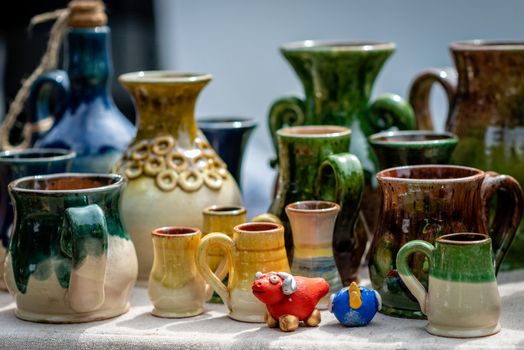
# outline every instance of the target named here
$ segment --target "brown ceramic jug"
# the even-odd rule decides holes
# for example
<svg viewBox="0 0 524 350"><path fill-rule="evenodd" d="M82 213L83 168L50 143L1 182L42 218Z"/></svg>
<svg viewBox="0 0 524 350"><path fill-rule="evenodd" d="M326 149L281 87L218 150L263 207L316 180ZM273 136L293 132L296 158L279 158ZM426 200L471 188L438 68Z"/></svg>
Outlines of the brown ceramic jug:
<svg viewBox="0 0 524 350"><path fill-rule="evenodd" d="M523 204L522 191L517 181L510 176L489 172L467 167L446 165L417 165L391 168L378 172L377 177L382 193L382 201L379 218L370 251L369 270L373 288L379 292L382 298L382 312L394 316L413 318L423 318L419 304L400 279L395 262L398 251L407 242L417 239L432 243L441 235L460 232L473 232L488 234L492 237L496 271L498 269L513 239L521 217ZM409 265L417 279L427 287L429 262L422 253L416 253L410 257ZM489 204L495 193L498 197L497 207L490 221Z"/></svg>
<svg viewBox="0 0 524 350"><path fill-rule="evenodd" d="M450 43L450 50L457 69L431 69L423 72L415 78L410 90L410 101L416 113L418 129L432 129L433 125L428 102L429 96L433 83L438 82L444 89L449 101L449 109L445 129L457 135L460 141L454 151L451 163L470 166L485 170L491 170L511 175L524 185L524 42L503 42L475 40L471 41ZM501 269L524 268L524 223L520 222L520 229Z"/></svg>

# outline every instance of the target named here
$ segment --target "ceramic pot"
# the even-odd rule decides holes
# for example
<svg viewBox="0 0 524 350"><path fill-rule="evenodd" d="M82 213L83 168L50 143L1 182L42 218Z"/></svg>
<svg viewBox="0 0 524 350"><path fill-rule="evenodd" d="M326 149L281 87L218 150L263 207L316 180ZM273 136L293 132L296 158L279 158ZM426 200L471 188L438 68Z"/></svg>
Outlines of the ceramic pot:
<svg viewBox="0 0 524 350"><path fill-rule="evenodd" d="M425 327L429 333L441 336L462 338L486 336L499 332L501 328L499 322L501 310L501 303L493 263L491 244L491 239L486 235L474 233L456 233L442 236L436 239L434 245L426 241L417 240L406 243L399 251L397 257L397 265L400 277L419 302L422 311L428 318L429 324ZM427 257L429 264L429 277L427 290L413 274L410 268L409 257L414 252L424 253Z"/></svg>
<svg viewBox="0 0 524 350"><path fill-rule="evenodd" d="M325 295L319 302L318 309L327 309L329 302L331 293L338 291L342 286L340 275L337 269L333 253L333 234L336 218L340 210L340 206L336 203L324 201L301 201L287 205L285 210L290 222L293 237L294 253L291 268L292 275L311 277L321 277L329 283L329 294Z"/></svg>
<svg viewBox="0 0 524 350"><path fill-rule="evenodd" d="M64 149L27 149L21 150L0 152L0 236L2 244L0 247L0 278L0 289L6 290L6 288L3 278L3 267L9 235L14 217L13 207L8 194L8 184L12 181L22 177L36 175L42 175L66 172L70 170L74 158L76 154L74 152Z"/></svg>
<svg viewBox="0 0 524 350"><path fill-rule="evenodd" d="M366 247L368 236L362 226L354 227L358 217L364 182L363 172L358 159L353 155L348 153L351 132L348 128L336 126L302 126L282 129L278 131L279 155L279 174L276 193L270 208L269 212L279 217L286 227L285 239L287 253L291 263L293 256L293 237L285 211L285 206L296 201L315 200L324 200L334 202L340 205L341 209L336 222L333 235L333 247L336 263L344 284L358 280L358 272Z"/></svg>
<svg viewBox="0 0 524 350"><path fill-rule="evenodd" d="M197 266L206 281L220 296L229 310L228 316L233 319L245 322L263 322L266 311L265 305L252 294L252 282L257 272L268 272L275 271L290 272L289 266L284 245L284 227L276 223L260 223L247 223L235 226L233 238L221 233L208 234L202 239L197 252ZM211 247L218 247L224 251L227 260L228 272L228 282L227 286L223 284L221 278L213 273L208 264L207 258Z"/></svg>
<svg viewBox="0 0 524 350"><path fill-rule="evenodd" d="M454 134L447 132L440 132L421 130L409 130L407 131L387 131L374 134L369 137L369 141L378 160L381 169L407 165L430 164L449 164L453 151L458 143L458 139Z"/></svg>
<svg viewBox="0 0 524 350"><path fill-rule="evenodd" d="M211 205L241 205L241 195L236 183L223 162L202 135L197 127L194 114L196 100L201 90L211 79L212 75L161 71L127 73L118 79L128 90L133 97L137 111L138 127L137 135L121 159L115 165L114 170L125 175L129 183L123 195L123 217L137 250L139 265L139 283L143 284L147 282L153 261L153 249L150 234L156 227L173 226L186 226L202 228L202 210Z"/></svg>
<svg viewBox="0 0 524 350"><path fill-rule="evenodd" d="M135 129L130 121L119 111L114 102L110 90L113 73L110 42L111 30L106 26L85 26L67 28L65 47L64 70L55 70L44 73L33 83L27 104L31 118L36 121L46 119L51 113L54 117L54 123L51 129L38 136L34 147L53 148L63 148L75 151L77 155L73 163L72 170L76 172L97 173L108 173L115 161L120 157L135 134ZM49 85L53 86L57 94L53 95L49 93ZM50 113L51 106L56 107Z"/></svg>
<svg viewBox="0 0 524 350"><path fill-rule="evenodd" d="M470 166L481 169L495 171L513 176L524 187L524 120L522 116L524 109L522 102L524 98L524 42L505 42L477 40L451 43L449 48L455 64L456 69L432 69L424 71L415 78L410 89L410 101L416 113L419 129L432 129L433 125L429 107L429 94L434 82L443 87L450 103L445 129L457 135L460 141L452 157L452 163ZM502 270L524 268L524 222L521 222L519 231L502 266Z"/></svg>
<svg viewBox="0 0 524 350"><path fill-rule="evenodd" d="M217 152L220 157L226 164L228 169L235 179L239 186L241 185L241 172L244 153L249 139L257 124L254 120L243 118L235 118L231 117L221 118L218 117L214 118L203 118L198 120L198 126L205 136L213 149Z"/></svg>
<svg viewBox="0 0 524 350"><path fill-rule="evenodd" d="M386 169L376 175L382 190L382 202L378 224L370 250L369 271L373 288L382 295L382 313L400 317L419 318L424 317L416 300L399 278L395 261L398 251L405 243L417 239L422 239L432 243L440 236L456 232L478 232L484 234L490 234L494 243L495 259L494 263L497 271L513 239L522 214L522 191L517 181L512 177L491 172L484 172L474 168L446 165L419 165ZM418 253L410 261L410 267L416 277L426 286L428 279L428 265L424 256ZM489 203L495 193L498 197L498 205L490 222Z"/></svg>
<svg viewBox="0 0 524 350"><path fill-rule="evenodd" d="M284 97L274 102L269 113L269 127L275 148L278 154L277 130L286 126L309 125L336 125L348 127L353 132L350 152L358 158L364 171L366 186L362 207L367 223L372 233L377 218L380 197L374 175L379 170L377 162L367 140L371 134L394 127L401 129L415 129L415 120L411 106L398 95L386 94L380 96L372 102L371 97L374 83L384 64L395 51L395 44L391 42L367 42L307 40L285 44L279 49L295 71L304 88L304 98Z"/></svg>
<svg viewBox="0 0 524 350"><path fill-rule="evenodd" d="M120 201L125 181L123 177L115 174L106 175L68 173L23 178L10 182L9 189L15 210L15 219L8 252L5 262L5 281L16 302L15 316L28 321L59 323L88 322L117 316L129 310L128 299L137 277L137 261L134 246L120 219Z"/></svg>
<svg viewBox="0 0 524 350"><path fill-rule="evenodd" d="M200 229L188 227L164 227L152 230L152 238L154 249L154 260L148 286L149 297L154 307L151 314L160 317L173 318L188 317L198 315L203 312L204 303L211 290L206 284L196 267L195 254L201 238Z"/></svg>

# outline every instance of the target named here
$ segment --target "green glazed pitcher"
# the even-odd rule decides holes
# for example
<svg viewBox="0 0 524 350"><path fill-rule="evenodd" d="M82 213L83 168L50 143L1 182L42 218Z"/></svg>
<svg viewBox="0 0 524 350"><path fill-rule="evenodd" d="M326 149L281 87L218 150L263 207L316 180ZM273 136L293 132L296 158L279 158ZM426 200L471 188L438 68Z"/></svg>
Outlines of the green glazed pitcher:
<svg viewBox="0 0 524 350"><path fill-rule="evenodd" d="M279 174L275 197L270 208L269 212L279 217L285 226L285 243L289 261L293 261L293 239L288 217L285 212L286 205L295 202L315 199L335 202L340 205L341 209L336 221L333 236L333 250L337 268L345 285L358 279L358 271L361 259L365 250L368 238L361 226L354 227L359 211L364 183L364 178L362 168L357 157L347 152L350 142L351 130L347 128L338 126L299 126L281 129L277 132L279 149Z"/></svg>
<svg viewBox="0 0 524 350"><path fill-rule="evenodd" d="M374 175L379 169L377 160L366 138L372 134L394 127L401 129L415 129L415 118L411 106L398 95L388 94L380 96L372 102L371 96L374 83L383 65L395 50L395 44L391 42L366 42L306 40L284 44L280 51L294 69L304 88L304 98L284 97L275 101L270 109L268 122L275 149L277 150L277 130L288 126L311 125L336 125L348 127L352 130L352 139L350 152L360 160L365 176L366 184L365 203L362 203L367 222L372 227L378 216L379 191L373 190L378 188Z"/></svg>
<svg viewBox="0 0 524 350"><path fill-rule="evenodd" d="M440 336L461 338L485 336L497 333L500 329L499 321L501 310L501 303L495 273L491 240L489 236L477 233L455 233L442 236L436 239L434 245L424 240L414 240L407 243L399 250L396 260L399 275L406 286L416 298L423 312L428 318L429 323L426 328L429 333ZM429 278L427 290L414 275L408 262L410 255L416 253L422 253L427 257L429 264Z"/></svg>

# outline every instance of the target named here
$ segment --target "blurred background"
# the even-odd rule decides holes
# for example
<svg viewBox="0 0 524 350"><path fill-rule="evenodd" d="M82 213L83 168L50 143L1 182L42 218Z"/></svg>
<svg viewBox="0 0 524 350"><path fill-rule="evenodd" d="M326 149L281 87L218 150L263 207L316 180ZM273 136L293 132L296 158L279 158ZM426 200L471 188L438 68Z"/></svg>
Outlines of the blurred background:
<svg viewBox="0 0 524 350"><path fill-rule="evenodd" d="M106 4L111 30L114 71L113 92L117 105L130 120L135 120L132 102L126 92L115 80L118 75L128 71L160 69L209 72L215 77L202 94L197 105L197 118L216 116L253 118L259 124L249 142L244 159L242 181L245 204L251 217L268 209L276 173L268 164L274 154L266 122L268 110L273 100L284 95L303 96L302 88L293 71L279 52L279 47L285 42L309 39L332 39L390 41L396 43L396 52L385 65L375 84L374 97L390 91L406 98L411 81L416 74L426 67L453 66L447 45L453 41L475 39L523 39L524 23L521 18L524 11L524 2L520 0L507 0L502 3L488 0L457 1L453 0L428 1L412 0L369 0L365 1L347 0L314 1L310 0L268 0L261 2L234 0L165 0L143 1L124 0L118 1L107 0ZM0 25L0 72L2 76L0 116L3 116L20 85L21 79L28 76L37 65L46 45L50 25L41 25L28 32L27 26L32 15L67 6L67 1L37 1L19 0L9 4L14 10L2 11ZM442 131L447 105L443 91L436 87L432 93L432 109L437 118L436 128Z"/></svg>

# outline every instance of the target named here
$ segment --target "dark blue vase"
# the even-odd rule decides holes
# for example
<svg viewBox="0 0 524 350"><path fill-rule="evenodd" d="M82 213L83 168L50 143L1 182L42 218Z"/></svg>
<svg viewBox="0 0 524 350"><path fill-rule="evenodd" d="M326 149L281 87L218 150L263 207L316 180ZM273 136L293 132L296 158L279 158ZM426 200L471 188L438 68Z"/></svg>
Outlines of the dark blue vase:
<svg viewBox="0 0 524 350"><path fill-rule="evenodd" d="M51 129L36 140L35 147L50 148L63 148L75 151L77 155L74 161L72 170L76 172L90 172L97 173L108 172L134 136L135 130L132 124L117 108L110 93L110 83L113 72L110 48L110 28L105 26L83 28L72 28L68 30L65 46L64 64L65 70L55 70L41 75L32 86L28 101L29 115L36 121L53 114L55 121Z"/></svg>
<svg viewBox="0 0 524 350"><path fill-rule="evenodd" d="M37 175L43 175L66 172L70 171L72 163L75 157L75 152L63 149L26 149L19 151L10 151L0 152L0 236L3 246L7 248L8 238L8 232L13 220L13 209L8 194L8 184L12 181L21 177Z"/></svg>
<svg viewBox="0 0 524 350"><path fill-rule="evenodd" d="M229 118L204 118L198 120L198 128L202 131L212 147L214 148L220 157L227 165L229 171L233 176L241 188L241 169L244 152L249 138L256 124L253 120L244 118Z"/></svg>

